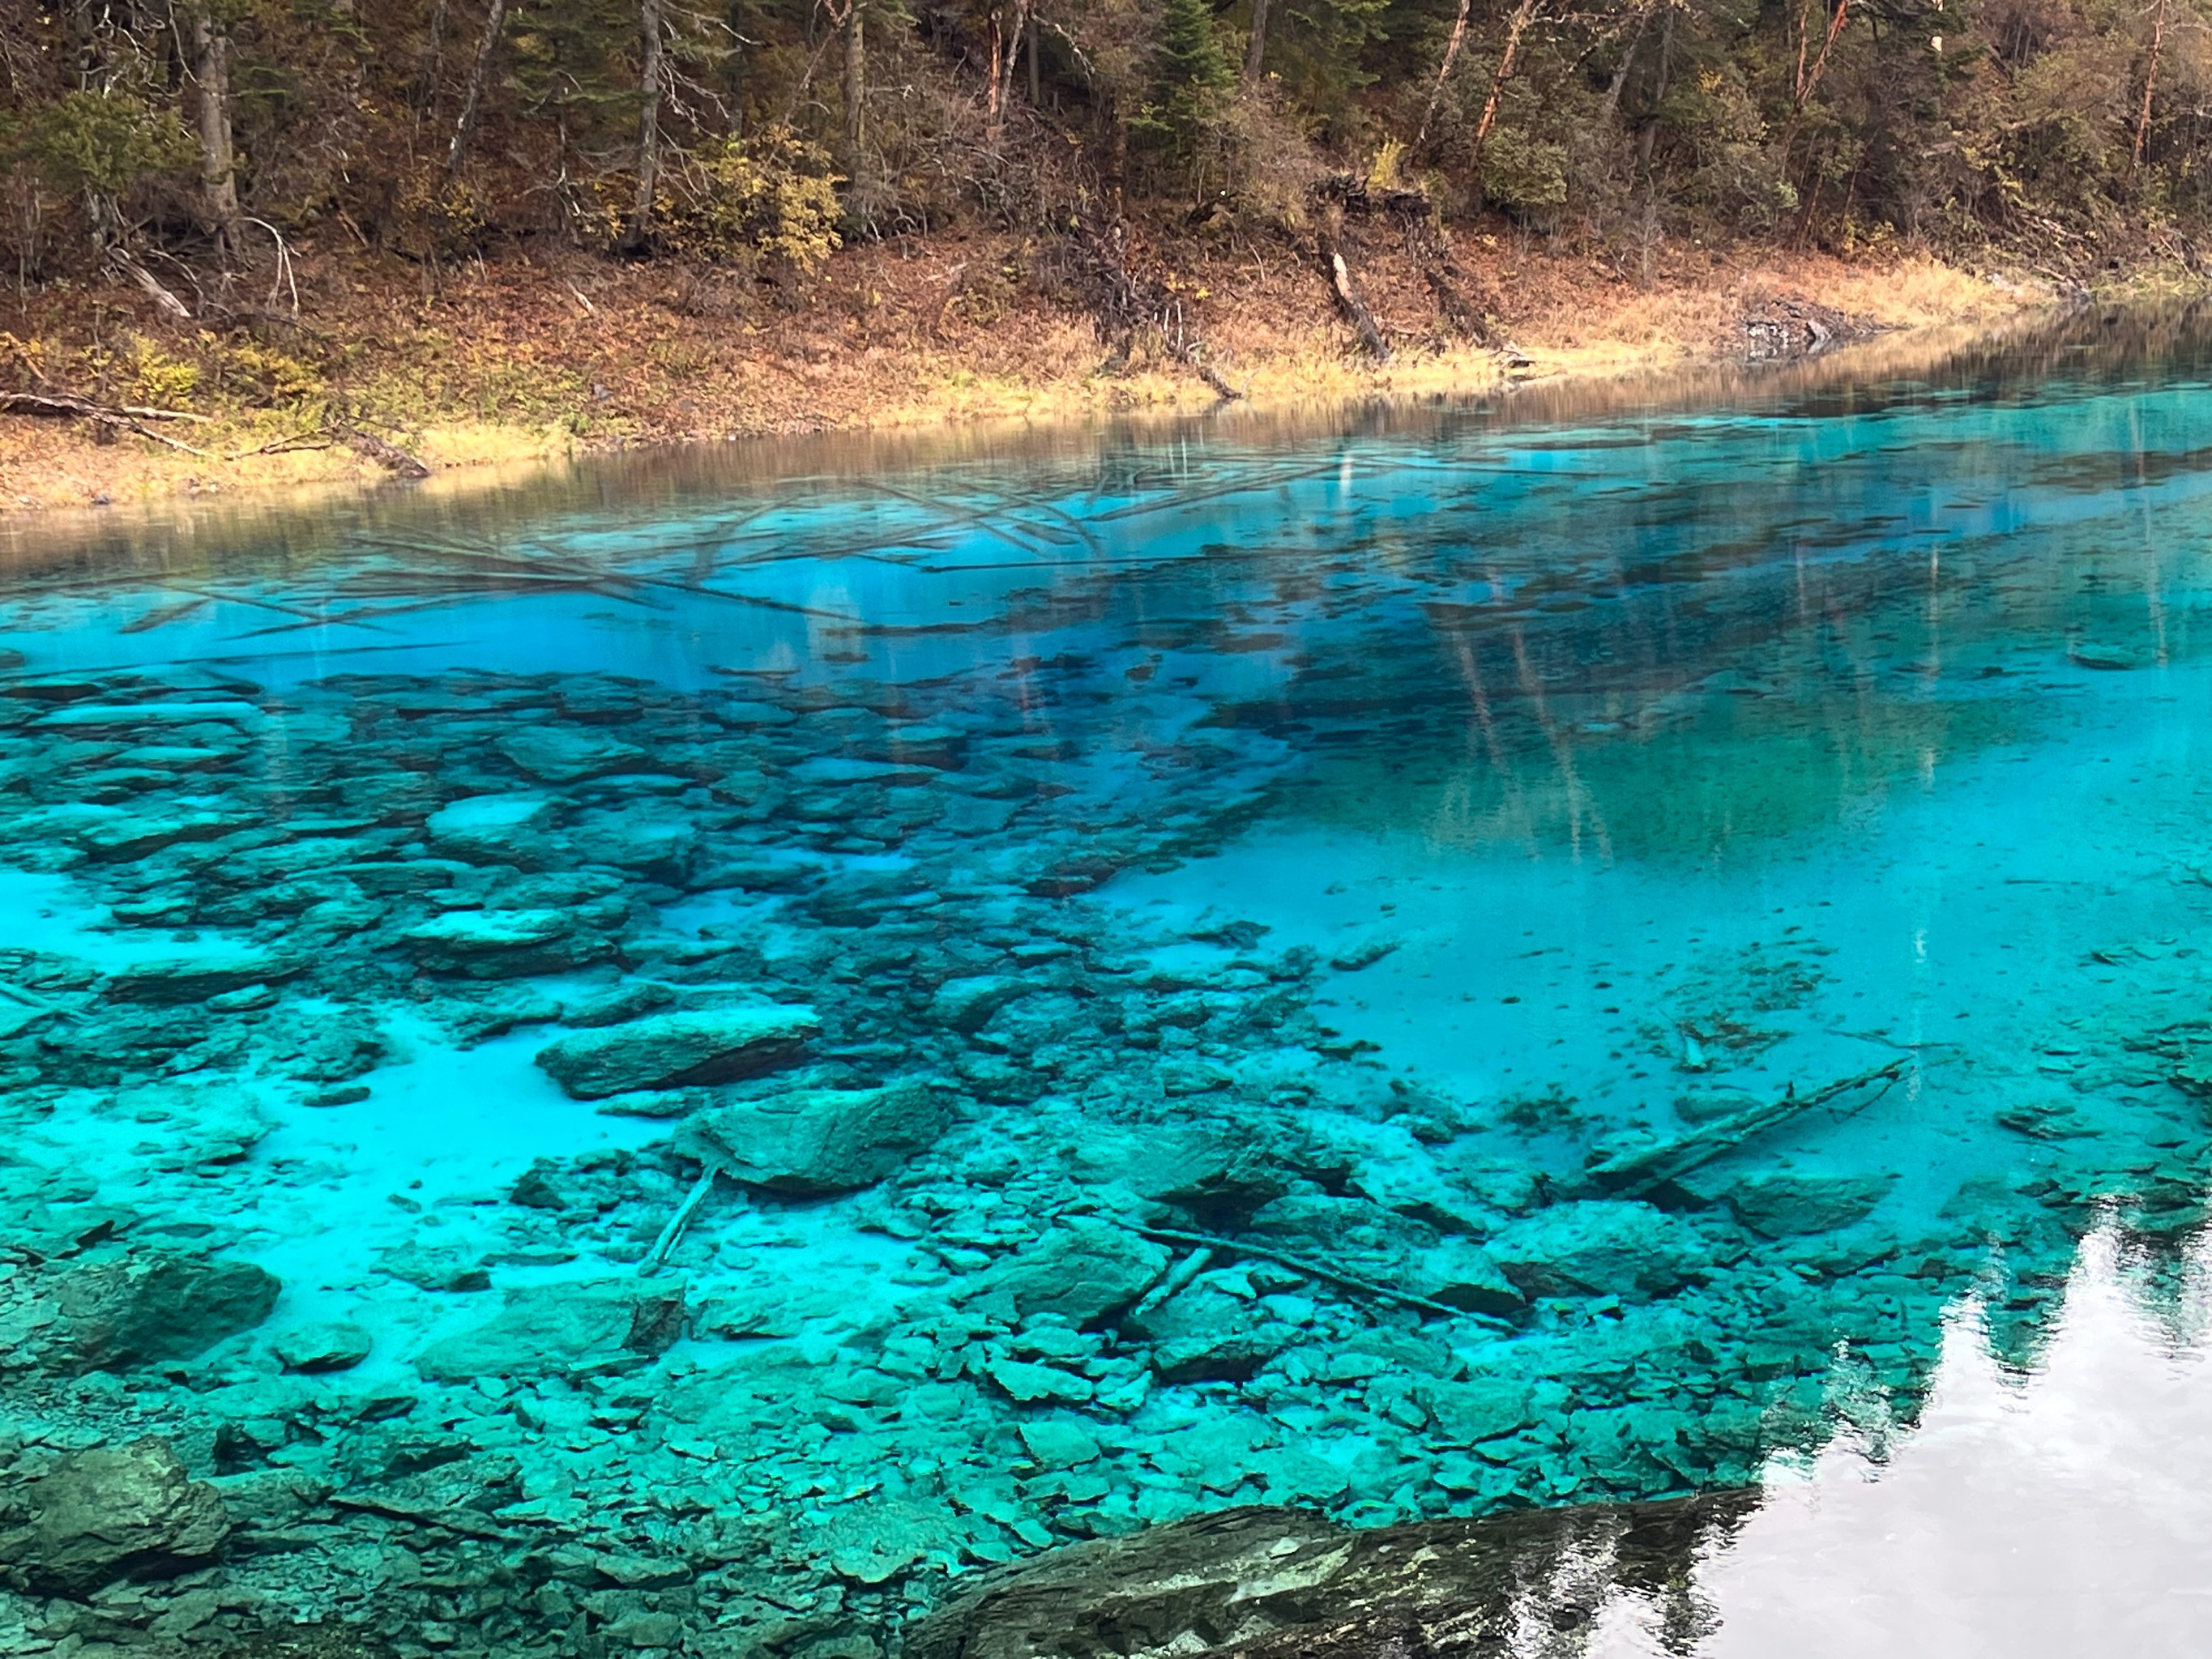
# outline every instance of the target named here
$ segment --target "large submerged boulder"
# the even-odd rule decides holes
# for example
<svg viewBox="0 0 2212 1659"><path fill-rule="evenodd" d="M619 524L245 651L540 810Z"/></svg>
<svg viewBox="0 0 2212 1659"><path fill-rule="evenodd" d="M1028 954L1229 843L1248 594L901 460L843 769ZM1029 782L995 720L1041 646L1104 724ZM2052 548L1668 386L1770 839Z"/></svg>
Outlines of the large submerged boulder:
<svg viewBox="0 0 2212 1659"><path fill-rule="evenodd" d="M116 972L105 987L108 995L115 1000L161 1006L175 1006L202 1001L210 997L255 985L271 984L299 975L307 965L301 958L259 946L210 940L179 954L143 960Z"/></svg>
<svg viewBox="0 0 2212 1659"><path fill-rule="evenodd" d="M999 1303L1021 1318L1051 1313L1080 1326L1132 1304L1160 1278L1171 1259L1164 1247L1124 1227L1091 1218L1071 1218L1053 1227L1036 1242L972 1282L970 1294L986 1309Z"/></svg>
<svg viewBox="0 0 2212 1659"><path fill-rule="evenodd" d="M620 1367L649 1359L665 1351L681 1334L686 1301L682 1280L629 1278L562 1281L509 1289L500 1310L489 1321L430 1345L416 1360L416 1370L428 1380L466 1381L484 1376L525 1376Z"/></svg>
<svg viewBox="0 0 2212 1659"><path fill-rule="evenodd" d="M678 1148L699 1162L753 1186L796 1195L856 1190L884 1179L912 1156L934 1144L949 1122L949 1112L933 1089L916 1080L880 1088L848 1091L808 1090L714 1109L690 1118L675 1137Z"/></svg>
<svg viewBox="0 0 2212 1659"><path fill-rule="evenodd" d="M1878 1206L1897 1178L1893 1175L1832 1175L1776 1173L1752 1176L1737 1184L1728 1194L1729 1206L1745 1226L1771 1237L1822 1232L1863 1219Z"/></svg>
<svg viewBox="0 0 2212 1659"><path fill-rule="evenodd" d="M532 793L465 797L430 813L425 823L425 836L431 850L445 856L478 865L509 865L526 870L538 867L546 857L548 840L557 822L562 805L556 798Z"/></svg>
<svg viewBox="0 0 2212 1659"><path fill-rule="evenodd" d="M579 928L577 918L563 909L450 911L404 933L402 939L423 968L433 973L462 975L478 979L509 978L557 972L613 955L615 945L603 935Z"/></svg>
<svg viewBox="0 0 2212 1659"><path fill-rule="evenodd" d="M743 1079L774 1070L796 1059L819 1028L813 1010L790 1005L653 1015L617 1026L574 1033L539 1051L536 1061L574 1098L597 1099L641 1090L667 1089Z"/></svg>
<svg viewBox="0 0 2212 1659"><path fill-rule="evenodd" d="M1513 1285L1530 1296L1618 1295L1627 1297L1667 1294L1691 1282L1707 1264L1707 1254L1698 1230L1680 1218L1642 1202L1595 1200L1561 1203L1507 1227L1488 1241L1488 1252Z"/></svg>
<svg viewBox="0 0 2212 1659"><path fill-rule="evenodd" d="M1632 1586L1680 1583L1716 1538L1726 1536L1757 1500L1755 1493L1723 1492L1692 1499L1637 1504L1590 1504L1347 1530L1300 1509L1243 1507L1051 1550L1036 1559L972 1576L902 1634L906 1659L1094 1659L1201 1653L1237 1659L1382 1659L1386 1655L1512 1651L1528 1606L1528 1588L1602 1560L1611 1578Z"/></svg>
<svg viewBox="0 0 2212 1659"><path fill-rule="evenodd" d="M203 1565L220 1556L231 1528L222 1500L214 1486L191 1480L171 1443L150 1436L123 1446L91 1448L70 1454L29 1486L26 1494L27 1522L0 1536L0 1568L19 1587L39 1594L84 1596L119 1578L166 1578Z"/></svg>
<svg viewBox="0 0 2212 1659"><path fill-rule="evenodd" d="M63 1350L79 1370L107 1370L194 1358L219 1342L261 1324L274 1305L282 1286L276 1277L257 1265L180 1252L148 1249L118 1259L76 1267L59 1275L52 1292L66 1332Z"/></svg>

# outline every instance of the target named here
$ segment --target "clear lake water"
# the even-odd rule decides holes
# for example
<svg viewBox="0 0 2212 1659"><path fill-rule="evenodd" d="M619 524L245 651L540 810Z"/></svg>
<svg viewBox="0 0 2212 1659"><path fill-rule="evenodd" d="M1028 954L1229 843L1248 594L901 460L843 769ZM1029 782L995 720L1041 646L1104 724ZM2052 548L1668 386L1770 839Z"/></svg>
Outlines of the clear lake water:
<svg viewBox="0 0 2212 1659"><path fill-rule="evenodd" d="M2193 315L2085 317L1931 362L1270 423L1246 417L938 443L843 439L612 459L466 502L385 493L288 514L194 510L24 534L0 559L0 1545L1 1654L220 1646L270 1622L361 1627L399 1652L877 1656L979 1576L1052 1550L1249 1504L1291 1505L1358 1529L1763 1489L1767 1499L1698 1546L1695 1617L1629 1592L1510 1651L1778 1653L1815 1607L1838 1651L2077 1652L2075 1617L2178 1653L2173 1540L2211 1534L2202 1383L2212 896L2212 340ZM172 1535L103 1561L41 1521L76 1459L155 1440L222 1497L220 1542ZM2065 1575L2148 1523L2125 1593ZM2040 1602L1992 1565L2043 1552Z"/></svg>

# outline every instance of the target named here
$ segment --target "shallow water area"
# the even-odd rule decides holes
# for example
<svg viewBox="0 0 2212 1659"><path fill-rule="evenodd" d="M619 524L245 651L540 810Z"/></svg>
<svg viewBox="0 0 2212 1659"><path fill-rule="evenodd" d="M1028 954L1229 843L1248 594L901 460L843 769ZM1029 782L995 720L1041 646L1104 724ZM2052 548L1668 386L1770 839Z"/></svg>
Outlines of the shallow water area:
<svg viewBox="0 0 2212 1659"><path fill-rule="evenodd" d="M1565 1623L1506 1596L1489 1613L1510 1651L1759 1651L1807 1592L1863 1641L1902 1641L1899 1608L1936 1607L1878 1534L1973 1540L1956 1501L2014 1452L2012 1509L2067 1441L1989 1430L2007 1372L2063 1402L2098 1308L2196 1305L2212 1080L2200 939L2212 907L2212 664L2193 631L2212 586L2212 471L2197 446L2212 342L2189 314L2076 322L1917 368L1572 404L1382 411L1303 430L1224 421L885 460L866 445L622 463L473 506L381 497L298 520L159 526L18 549L0 584L0 1652L210 1650L267 1626L330 1622L411 1653L1012 1654L988 1589L1031 1558L1136 1566L1160 1530L1262 1504L1364 1535L1519 1539ZM1324 1596L1083 1641L1067 1653L1263 1652ZM2188 1369L2130 1394L2112 1481L2194 1455ZM160 1492L122 1541L69 1530L100 1481ZM1653 1613L1607 1516L1692 1588ZM1915 1626L2039 1651L1966 1598ZM1574 1505L1568 1534L1497 1528Z"/></svg>

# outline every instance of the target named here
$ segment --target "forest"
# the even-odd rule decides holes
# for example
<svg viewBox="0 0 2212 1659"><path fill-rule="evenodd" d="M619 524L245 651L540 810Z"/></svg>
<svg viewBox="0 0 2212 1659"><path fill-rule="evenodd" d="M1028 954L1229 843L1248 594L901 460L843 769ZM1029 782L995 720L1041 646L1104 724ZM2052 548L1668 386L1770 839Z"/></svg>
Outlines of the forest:
<svg viewBox="0 0 2212 1659"><path fill-rule="evenodd" d="M19 286L125 277L179 314L242 267L282 294L291 245L306 236L436 269L494 252L553 241L623 259L690 258L769 285L799 283L836 246L978 223L1029 236L1037 279L1082 286L1094 305L1171 308L1126 256L1151 236L1320 252L1346 213L1392 216L1429 261L1449 313L1449 228L1481 216L1547 243L1599 252L1632 270L1661 240L1753 239L1846 253L1906 244L1954 255L1996 246L2064 270L2144 247L2185 256L2212 204L2200 157L2212 120L2212 53L2196 0L0 0L0 248Z"/></svg>

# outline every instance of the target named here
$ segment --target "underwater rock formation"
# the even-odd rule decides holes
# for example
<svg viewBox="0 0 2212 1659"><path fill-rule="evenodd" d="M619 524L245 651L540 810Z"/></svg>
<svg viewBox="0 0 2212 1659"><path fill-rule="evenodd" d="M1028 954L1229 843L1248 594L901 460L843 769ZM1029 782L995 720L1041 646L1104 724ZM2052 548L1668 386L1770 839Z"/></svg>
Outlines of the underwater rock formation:
<svg viewBox="0 0 2212 1659"><path fill-rule="evenodd" d="M11 1529L0 1523L0 1576L37 1594L81 1596L120 1578L168 1578L218 1558L232 1529L223 1503L212 1486L191 1480L173 1446L151 1437L118 1446L89 1448L67 1455L25 1488L19 1503L26 1519Z"/></svg>
<svg viewBox="0 0 2212 1659"><path fill-rule="evenodd" d="M1204 540L1191 587L1167 592L1111 561L1079 580L952 562L924 574L989 593L908 625L698 585L689 568L536 546L507 562L514 599L580 630L617 606L653 679L573 663L454 671L478 646L411 623L483 579L483 548L431 570L337 557L311 621L412 655L234 657L257 628L306 626L286 583L228 575L205 652L109 636L167 665L0 674L0 820L20 936L0 943L0 1522L27 1527L31 1492L77 1452L160 1438L219 1494L231 1534L183 1574L0 1597L0 1651L46 1658L111 1644L222 1654L273 1626L354 1628L408 1655L878 1659L933 1608L1032 1606L1115 1654L1197 1639L1275 1654L1356 1652L1354 1626L1297 1622L1325 1600L1382 1644L1392 1619L1442 1644L1486 1628L1497 1576L1454 1542L1571 1504L1592 1549L1650 1531L1606 1508L1750 1483L1770 1456L1909 1425L1957 1298L1974 1293L2008 1358L2031 1356L2085 1229L2114 1215L2154 1257L2203 1220L2201 988L2177 948L2136 953L2107 1012L2081 1012L1915 1048L1820 989L1835 966L1818 895L1739 939L1660 904L1624 962L1574 958L1504 927L1513 902L1540 921L1558 870L1594 884L1716 867L1717 838L1852 811L1962 732L2014 732L1916 672L1900 700L1850 682L1849 719L1816 730L1826 680L1787 663L1754 676L1766 602L1547 564L1534 596L1432 576L1364 516L1327 568ZM1421 842L1405 870L1315 872L1312 840L1288 848L1289 901L1229 855L1267 817ZM665 645L663 600L792 630L720 670ZM1401 878L1465 853L1480 902ZM995 1567L1042 1556L1028 1589L962 1601ZM93 603L66 589L23 626L76 626ZM1830 1082L1911 1067L1911 1085L1829 1099ZM1392 1576L1428 1547L1447 1559L1435 1589ZM1837 616L1876 605L1832 564ZM2197 902L2194 873L2157 890L2160 909ZM869 580L921 578L872 554Z"/></svg>
<svg viewBox="0 0 2212 1659"><path fill-rule="evenodd" d="M1577 1562L1581 1601L1546 1604L1537 1615L1565 1630L1587 1617L1615 1584L1643 1591L1662 1602L1668 1634L1678 1639L1698 1631L1699 1612L1690 1599L1691 1563L1750 1510L1754 1494L1733 1492L1666 1504L1578 1506L1468 1522L1430 1522L1348 1533L1304 1511L1254 1507L1228 1510L1123 1538L1068 1546L1040 1559L988 1574L908 1631L905 1659L1164 1659L1170 1655L1243 1659L1384 1659L1394 1654L1506 1651L1520 1606L1568 1559Z"/></svg>
<svg viewBox="0 0 2212 1659"><path fill-rule="evenodd" d="M169 1250L144 1250L72 1267L55 1276L48 1288L58 1318L52 1349L72 1366L89 1370L115 1370L194 1358L221 1341L260 1325L274 1306L281 1287L275 1277L255 1265Z"/></svg>
<svg viewBox="0 0 2212 1659"><path fill-rule="evenodd" d="M741 1080L791 1063L820 1028L810 1008L728 1008L694 1013L651 1015L609 1028L575 1033L540 1051L537 1062L577 1099L596 1099L634 1091Z"/></svg>
<svg viewBox="0 0 2212 1659"><path fill-rule="evenodd" d="M939 1138L950 1121L947 1109L927 1084L911 1081L879 1088L860 1090L799 1090L708 1109L690 1116L672 1142L678 1152L751 1187L791 1194L820 1194L854 1190L879 1182Z"/></svg>

